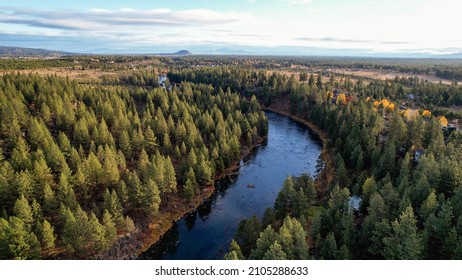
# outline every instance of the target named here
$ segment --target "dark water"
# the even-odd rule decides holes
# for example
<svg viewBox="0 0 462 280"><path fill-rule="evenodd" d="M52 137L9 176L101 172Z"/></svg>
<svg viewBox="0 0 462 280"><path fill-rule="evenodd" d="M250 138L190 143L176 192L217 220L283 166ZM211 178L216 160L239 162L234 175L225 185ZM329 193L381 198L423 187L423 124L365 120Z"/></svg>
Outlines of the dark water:
<svg viewBox="0 0 462 280"><path fill-rule="evenodd" d="M322 146L318 139L304 126L292 121L288 117L273 113L267 112L269 120L268 140L240 163L247 163L240 167L236 176L232 179L222 180L216 183L217 190L215 195L201 206L194 212L178 221L163 237L158 243L154 245L141 255L140 259L222 259L227 250L237 228L239 221L249 218L254 214L261 218L268 207L272 207L283 182L288 174L296 174L308 173L313 175L317 172L316 167ZM248 184L253 184L256 188L248 188Z"/></svg>

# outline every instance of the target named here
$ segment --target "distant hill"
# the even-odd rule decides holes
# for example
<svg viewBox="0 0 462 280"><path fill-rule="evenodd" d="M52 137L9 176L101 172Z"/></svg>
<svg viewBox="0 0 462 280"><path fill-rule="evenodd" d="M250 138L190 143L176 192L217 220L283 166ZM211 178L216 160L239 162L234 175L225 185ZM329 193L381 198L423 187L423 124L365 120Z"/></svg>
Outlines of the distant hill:
<svg viewBox="0 0 462 280"><path fill-rule="evenodd" d="M59 57L61 56L70 55L71 53L64 52L51 50L42 49L28 48L14 47L4 46L0 46L0 57Z"/></svg>
<svg viewBox="0 0 462 280"><path fill-rule="evenodd" d="M173 53L161 53L155 55L166 56L184 56L193 55L193 53L187 50L180 50L180 51Z"/></svg>
<svg viewBox="0 0 462 280"><path fill-rule="evenodd" d="M461 59L462 57L462 53L452 53L454 54L441 55L441 57L446 58L451 58L456 59L454 58Z"/></svg>
<svg viewBox="0 0 462 280"><path fill-rule="evenodd" d="M174 55L190 55L194 54L187 50L181 50L175 53L172 54Z"/></svg>

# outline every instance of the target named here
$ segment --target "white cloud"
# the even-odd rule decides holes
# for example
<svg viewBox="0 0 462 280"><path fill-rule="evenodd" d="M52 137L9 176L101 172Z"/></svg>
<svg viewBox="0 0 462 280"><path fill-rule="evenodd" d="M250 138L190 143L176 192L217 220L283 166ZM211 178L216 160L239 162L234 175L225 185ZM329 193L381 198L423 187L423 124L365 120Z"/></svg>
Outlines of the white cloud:
<svg viewBox="0 0 462 280"><path fill-rule="evenodd" d="M280 2L282 2L286 3L290 5L307 5L313 2L313 0L280 0Z"/></svg>
<svg viewBox="0 0 462 280"><path fill-rule="evenodd" d="M7 7L9 8L0 8L0 23L23 25L34 27L68 30L93 30L96 28L109 28L115 25L127 28L135 26L154 26L158 25L183 26L224 24L236 22L250 18L246 14L231 12L221 12L205 9L198 9L182 10L176 11L169 9L136 10L132 9L110 10L93 9L85 12L62 10L37 10Z"/></svg>
<svg viewBox="0 0 462 280"><path fill-rule="evenodd" d="M58 44L68 39L73 42L85 41L89 44L134 47L149 47L162 45L167 46L213 44L275 48L283 46L302 48L337 49L359 49L374 52L391 52L412 51L420 49L433 51L451 47L460 49L462 40L458 32L450 32L451 27L458 26L459 11L456 7L459 0L440 0L445 5L429 0L413 0L408 2L399 0L378 0L370 5L364 5L364 1L346 1L333 4L328 1L300 0L245 0L255 4L236 7L236 11L216 10L212 2L207 9L169 9L165 8L151 9L93 9L83 10L61 9L38 9L0 6L0 33L5 34L8 30L8 35L0 38L8 38L9 42L14 42L12 35L17 34L19 40L25 40L28 33L33 34L44 42L46 36Z"/></svg>

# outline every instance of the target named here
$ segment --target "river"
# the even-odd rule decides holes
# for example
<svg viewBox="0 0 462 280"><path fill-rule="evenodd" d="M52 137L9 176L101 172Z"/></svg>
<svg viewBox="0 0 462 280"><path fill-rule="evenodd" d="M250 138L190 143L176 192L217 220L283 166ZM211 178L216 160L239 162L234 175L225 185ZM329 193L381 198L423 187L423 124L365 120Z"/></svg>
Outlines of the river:
<svg viewBox="0 0 462 280"><path fill-rule="evenodd" d="M241 166L234 178L221 180L216 182L216 193L195 211L178 221L160 240L141 255L139 259L175 259L179 260L198 259L222 259L227 250L237 228L239 221L250 218L253 214L261 218L267 208L272 207L283 182L289 174L298 175L304 173L315 175L319 168L318 160L320 156L322 145L318 138L305 126L296 122L285 116L267 111L269 122L268 139L251 154L241 161ZM249 184L253 185L253 188L248 188Z"/></svg>

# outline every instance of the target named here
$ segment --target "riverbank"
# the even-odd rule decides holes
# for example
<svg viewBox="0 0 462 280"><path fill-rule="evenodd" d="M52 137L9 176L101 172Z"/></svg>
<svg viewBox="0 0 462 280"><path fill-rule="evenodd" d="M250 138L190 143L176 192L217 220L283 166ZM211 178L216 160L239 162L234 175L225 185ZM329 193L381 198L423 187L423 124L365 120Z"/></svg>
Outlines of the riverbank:
<svg viewBox="0 0 462 280"><path fill-rule="evenodd" d="M140 245L130 255L136 254L138 256L158 242L171 227L179 220L188 214L194 211L203 203L209 199L215 192L215 187L209 186L202 191L191 203L186 203L179 200L171 202L175 204L175 207L169 211L165 212L161 212L155 223L148 225L138 237ZM319 139L323 146L321 152L321 156L326 164L324 169L319 174L316 181L316 187L318 194L319 202L325 197L330 180L332 176L329 176L331 168L331 154L328 148L328 138L326 134L312 123L310 121L294 116L287 112L275 108L267 107L264 110L282 115L287 117L294 121L303 125L312 131ZM234 173L239 168L240 160L235 162L223 172L215 177L215 181ZM265 138L260 138L258 143L249 148L244 148L241 152L241 159L245 158L265 140Z"/></svg>
<svg viewBox="0 0 462 280"><path fill-rule="evenodd" d="M195 197L193 201L188 204L183 198L178 198L169 200L169 207L168 211L162 210L154 223L144 225L135 234L121 236L114 246L110 249L108 253L98 258L104 259L132 259L136 258L155 244L169 231L176 222L195 210L212 197L216 191L213 185L203 189L201 193ZM328 145L328 139L326 135L312 123L308 121L283 111L272 108L263 108L269 112L273 112L285 116L294 121L310 129L319 139L323 146L321 150L321 155L326 164L324 169L319 174L316 181L316 187L318 195L318 202L320 202L326 197L328 184L329 180L330 168L332 162ZM236 161L223 172L214 178L218 180L229 175L233 175L240 166L241 160ZM256 144L250 147L244 147L241 151L241 159L246 157L265 141L266 137L260 139Z"/></svg>
<svg viewBox="0 0 462 280"><path fill-rule="evenodd" d="M136 248L136 252L128 252L127 256L135 254L138 256L160 240L165 233L179 220L188 214L194 211L203 203L209 199L215 193L215 187L212 185L203 189L199 195L194 198L190 203L184 203L178 199L174 203L177 205L173 209L167 212L160 213L159 217L156 218L156 222L149 224L147 228L140 234L139 241L141 244ZM244 147L241 151L241 155L239 160L234 162L222 172L214 177L214 182L223 178L235 172L239 167L240 161L250 154L266 140L266 136L258 138L258 142L250 147Z"/></svg>
<svg viewBox="0 0 462 280"><path fill-rule="evenodd" d="M262 110L273 112L279 114L286 116L295 121L299 123L308 127L321 141L323 146L321 152L321 156L325 164L324 168L321 171L318 175L315 181L315 187L317 191L318 200L316 202L317 204L325 200L327 196L329 186L333 178L334 167L333 164L333 157L331 149L329 143L329 139L327 134L310 121L291 114L288 111L288 107L283 105L283 109L274 107L270 105L271 106L263 107L262 105Z"/></svg>

